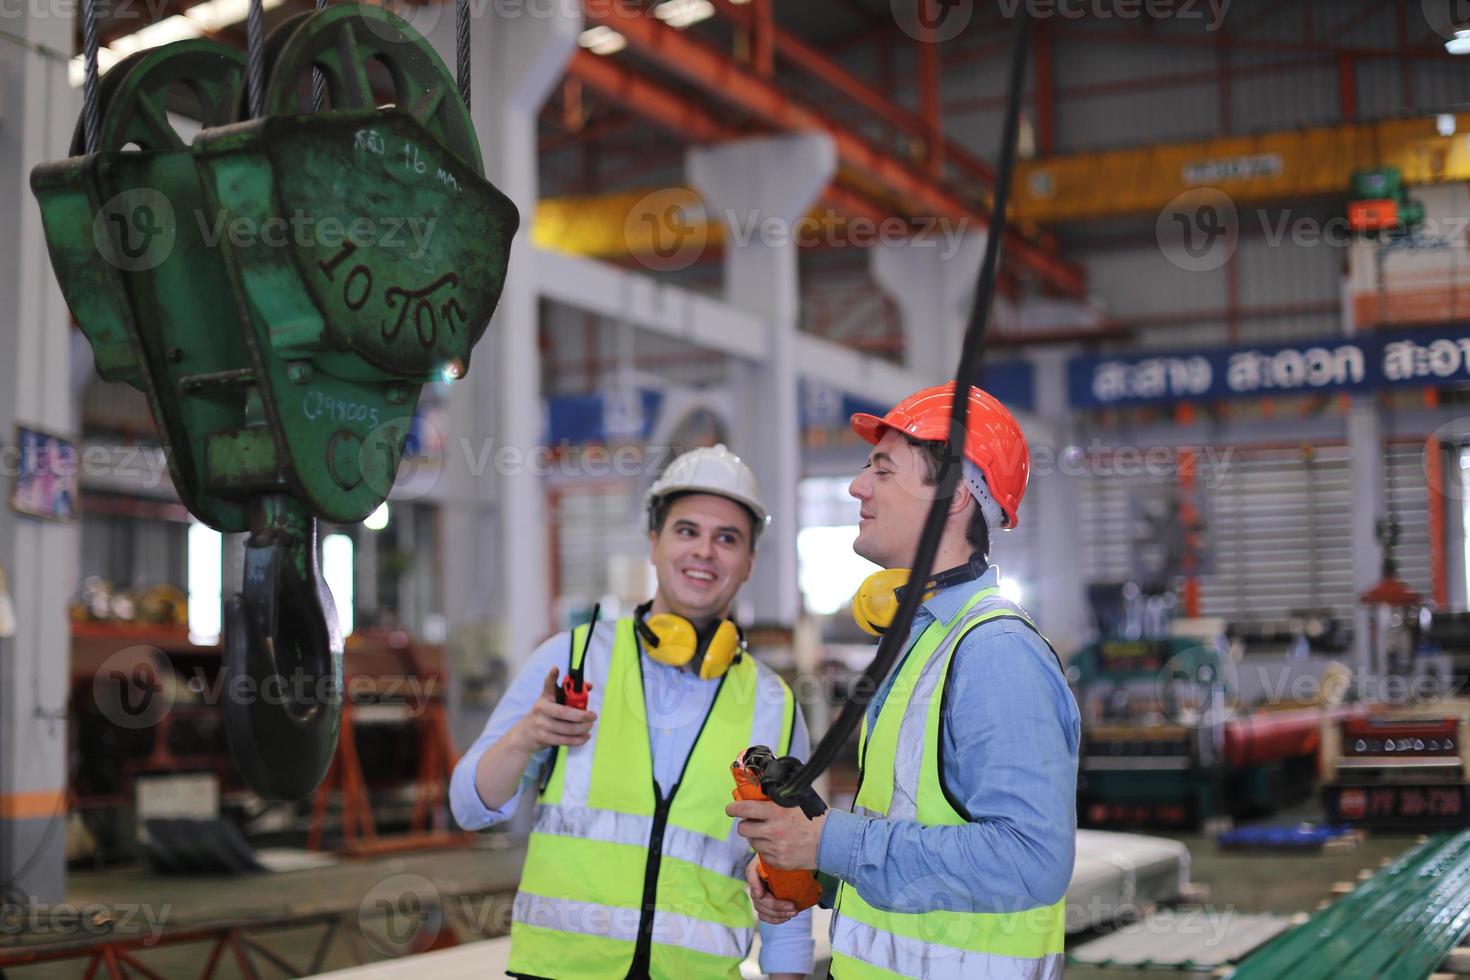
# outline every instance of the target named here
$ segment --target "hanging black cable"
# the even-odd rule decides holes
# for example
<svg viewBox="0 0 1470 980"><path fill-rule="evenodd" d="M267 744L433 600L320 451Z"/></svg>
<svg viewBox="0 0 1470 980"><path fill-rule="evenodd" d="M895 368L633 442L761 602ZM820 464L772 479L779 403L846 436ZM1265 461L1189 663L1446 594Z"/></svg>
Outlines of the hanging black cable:
<svg viewBox="0 0 1470 980"><path fill-rule="evenodd" d="M96 153L99 125L99 111L97 89L99 70L99 40L94 0L83 0L84 75L83 92L84 97L83 114L84 148L86 154Z"/></svg>
<svg viewBox="0 0 1470 980"><path fill-rule="evenodd" d="M969 411L968 387L979 380L1000 249L1005 232L1007 206L1013 176L1019 132L1020 103L1025 80L1030 21L1024 5L1019 5L1012 44L1005 119L996 184L986 246L957 372L948 450L942 469L937 493L927 515L910 575L910 582L925 582L930 578L948 510L962 471L961 462ZM815 780L833 761L861 720L867 706L906 645L911 624L925 593L921 588L906 589L892 625L884 633L873 660L859 678L837 718L804 765L771 796L783 806L800 806Z"/></svg>
<svg viewBox="0 0 1470 980"><path fill-rule="evenodd" d="M263 112L264 76L263 53L264 30L263 19L263 0L250 0L247 15L247 88L250 117L259 118Z"/></svg>
<svg viewBox="0 0 1470 980"><path fill-rule="evenodd" d="M469 22L469 0L456 0L456 29L457 81L461 98L466 108L470 108L470 90L471 78Z"/></svg>
<svg viewBox="0 0 1470 980"><path fill-rule="evenodd" d="M320 112L324 104L326 92L326 77L320 69L313 67L313 111ZM319 13L326 10L328 5L327 0L315 0L315 10Z"/></svg>

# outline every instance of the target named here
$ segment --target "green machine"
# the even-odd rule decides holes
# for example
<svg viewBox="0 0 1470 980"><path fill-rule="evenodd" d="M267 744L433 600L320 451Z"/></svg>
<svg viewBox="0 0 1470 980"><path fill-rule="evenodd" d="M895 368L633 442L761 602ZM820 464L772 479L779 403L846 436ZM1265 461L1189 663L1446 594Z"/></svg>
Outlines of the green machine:
<svg viewBox="0 0 1470 980"><path fill-rule="evenodd" d="M1193 827L1213 817L1239 817L1266 813L1308 796L1315 777L1323 724L1347 709L1287 700L1250 705L1242 702L1237 668L1222 638L1169 636L1105 638L1082 649L1073 657L1070 675L1083 717L1079 780L1079 819L1086 824Z"/></svg>
<svg viewBox="0 0 1470 980"><path fill-rule="evenodd" d="M251 51L262 70L249 97L247 57L213 41L190 39L133 54L96 83L68 159L38 166L31 175L56 276L104 378L129 383L147 396L178 494L193 515L222 532L249 532L242 593L227 601L224 642L225 718L232 754L248 784L268 799L300 799L321 781L336 749L342 694L342 639L317 556L317 521L359 522L380 505L393 485L423 383L462 377L498 303L519 218L514 205L487 180L465 101L438 55L405 22L381 8L346 4L294 16ZM180 94L204 128L190 144L169 121Z"/></svg>
<svg viewBox="0 0 1470 980"><path fill-rule="evenodd" d="M1195 639L1176 637L1114 637L1103 638L1079 650L1070 661L1069 677L1084 719L1078 776L1079 820L1090 826L1137 825L1191 826L1219 811L1220 803L1219 761L1224 751L1218 721L1223 712L1226 693L1216 650Z"/></svg>

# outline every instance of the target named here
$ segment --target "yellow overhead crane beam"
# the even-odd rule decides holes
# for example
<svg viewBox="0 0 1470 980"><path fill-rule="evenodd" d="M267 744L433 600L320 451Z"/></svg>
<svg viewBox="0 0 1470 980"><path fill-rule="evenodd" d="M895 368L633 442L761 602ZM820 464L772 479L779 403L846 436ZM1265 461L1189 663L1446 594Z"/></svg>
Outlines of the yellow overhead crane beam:
<svg viewBox="0 0 1470 980"><path fill-rule="evenodd" d="M532 242L541 248L590 257L617 257L655 255L657 249L668 250L686 247L685 242L710 246L724 241L724 223L709 220L701 198L692 188L676 187L663 189L648 188L581 197L543 198L538 203L532 228Z"/></svg>
<svg viewBox="0 0 1470 980"><path fill-rule="evenodd" d="M1434 118L1356 124L1054 157L1019 163L1012 205L1016 222L1023 227L1158 212L1176 196L1198 187L1213 187L1228 193L1237 205L1347 193L1352 174L1358 170L1398 166L1407 186L1470 180L1470 114L1460 114L1453 137L1439 136ZM698 194L690 188L645 189L602 195L541 199L531 228L533 241L540 247L591 257L664 256L675 250L720 246L726 236L723 222L711 220ZM793 233L800 243L821 238L844 223L842 218L821 203ZM836 230L837 237L857 240L866 229Z"/></svg>
<svg viewBox="0 0 1470 980"><path fill-rule="evenodd" d="M1042 225L1160 211L1180 193L1207 186L1224 191L1238 204L1347 193L1353 171L1398 166L1407 186L1470 180L1470 114L1457 115L1456 135L1444 138L1437 133L1435 117L1316 128L1148 147L1061 156L1019 163L1012 198L1018 217Z"/></svg>

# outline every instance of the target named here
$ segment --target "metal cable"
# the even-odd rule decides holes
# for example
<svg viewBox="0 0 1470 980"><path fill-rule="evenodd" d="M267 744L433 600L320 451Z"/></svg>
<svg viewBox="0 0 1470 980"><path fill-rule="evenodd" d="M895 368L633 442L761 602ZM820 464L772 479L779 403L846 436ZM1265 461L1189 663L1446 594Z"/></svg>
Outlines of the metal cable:
<svg viewBox="0 0 1470 980"><path fill-rule="evenodd" d="M460 96L467 110L470 108L470 89L471 81L469 19L470 17L469 0L456 0L456 32L457 78Z"/></svg>
<svg viewBox="0 0 1470 980"><path fill-rule="evenodd" d="M948 509L959 482L969 410L968 387L979 380L1001 242L1005 234L1007 206L1014 170L1019 131L1020 104L1025 81L1030 18L1024 5L1019 6L1012 44L1005 122L986 247L956 375L949 443L936 494L925 521L909 582L926 582L931 576ZM914 616L925 595L922 588L906 588L892 625L884 632L875 657L856 682L836 721L819 742L807 763L771 796L782 806L799 806L816 778L829 767L863 717L866 708L905 647Z"/></svg>
<svg viewBox="0 0 1470 980"><path fill-rule="evenodd" d="M83 90L84 100L83 112L84 148L87 155L96 152L100 124L97 88L99 75L98 66L99 45L98 30L94 0L83 0L83 22L85 69Z"/></svg>
<svg viewBox="0 0 1470 980"><path fill-rule="evenodd" d="M313 111L320 112L324 104L326 92L326 79L324 73L318 68L313 67L313 88L312 92L313 106ZM327 0L316 0L315 5L316 12L321 12L327 9Z"/></svg>
<svg viewBox="0 0 1470 980"><path fill-rule="evenodd" d="M252 118L259 118L263 113L263 0L250 0L247 17L247 75L249 110Z"/></svg>

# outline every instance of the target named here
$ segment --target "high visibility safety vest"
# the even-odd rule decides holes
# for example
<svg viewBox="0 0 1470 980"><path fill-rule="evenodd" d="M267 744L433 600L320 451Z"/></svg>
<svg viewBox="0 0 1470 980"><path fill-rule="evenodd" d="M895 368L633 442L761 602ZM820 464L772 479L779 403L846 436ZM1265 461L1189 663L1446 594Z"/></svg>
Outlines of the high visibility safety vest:
<svg viewBox="0 0 1470 980"><path fill-rule="evenodd" d="M739 966L750 948L755 921L743 874L752 851L724 810L732 799L731 763L753 743L788 752L796 713L792 691L772 671L745 655L726 672L678 781L669 788L655 785L642 677L642 657L631 618L598 627L586 654L585 677L592 685L588 707L599 714L587 744L557 750L548 782L540 794L520 887L513 904L511 975L544 978L740 978ZM573 649L581 656L586 626L574 633Z"/></svg>
<svg viewBox="0 0 1470 980"><path fill-rule="evenodd" d="M914 898L932 898L936 910L919 913L884 912L866 903L854 887L842 882L837 893L832 931L832 977L836 980L903 977L960 980L975 978L1060 978L1063 972L1064 902L1005 913L978 913L944 910L947 897L936 884L912 883ZM992 588L979 591L951 621L931 623L907 655L869 733L865 720L860 738L861 775L853 812L867 816L915 822L927 826L964 825L968 820L949 802L941 782L940 750L943 692L953 655L963 637L982 622L1011 617L1037 629L1024 612Z"/></svg>

